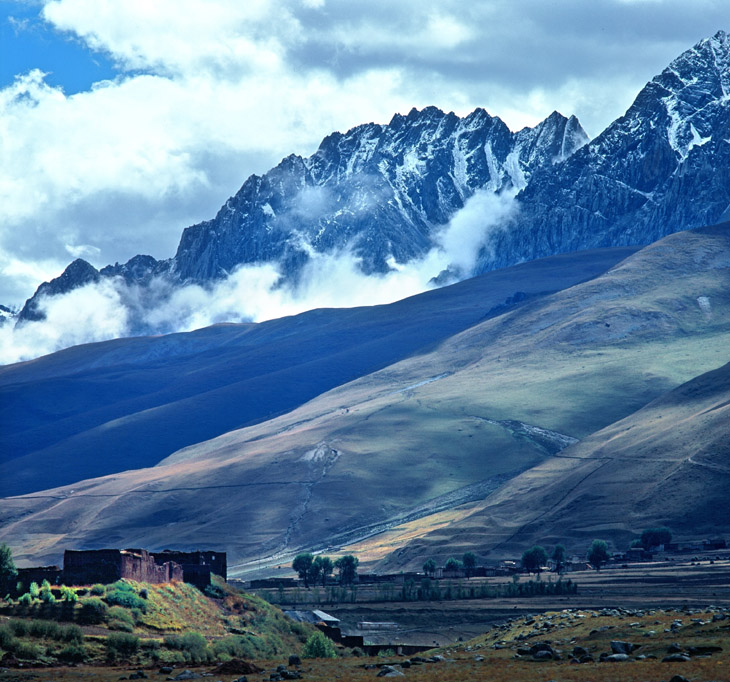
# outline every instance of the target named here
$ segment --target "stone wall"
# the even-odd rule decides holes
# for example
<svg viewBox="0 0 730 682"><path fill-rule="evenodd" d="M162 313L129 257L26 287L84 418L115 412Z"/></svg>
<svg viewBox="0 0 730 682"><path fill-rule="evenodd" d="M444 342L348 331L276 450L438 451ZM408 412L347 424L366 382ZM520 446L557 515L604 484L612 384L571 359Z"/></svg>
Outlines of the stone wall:
<svg viewBox="0 0 730 682"><path fill-rule="evenodd" d="M16 581L22 583L23 588L22 592L27 592L29 587L32 582L36 583L40 586L43 580L47 580L52 586L57 585L62 583L63 571L57 566L42 566L44 567L21 568L17 569L18 573Z"/></svg>
<svg viewBox="0 0 730 682"><path fill-rule="evenodd" d="M109 584L121 579L127 579L155 584L184 579L182 567L169 560L158 564L153 555L142 549L103 549L101 550L66 550L64 557L63 581L68 585Z"/></svg>
<svg viewBox="0 0 730 682"><path fill-rule="evenodd" d="M201 568L192 568L195 567L208 567L208 577L210 573L218 575L227 581L227 555L225 552L209 551L196 551L188 552L169 550L153 553L155 560L159 563L167 561L172 561L182 565L185 573L191 576L203 576L206 572ZM197 584L198 578L189 580L185 577L185 581ZM209 576L206 585L210 582Z"/></svg>

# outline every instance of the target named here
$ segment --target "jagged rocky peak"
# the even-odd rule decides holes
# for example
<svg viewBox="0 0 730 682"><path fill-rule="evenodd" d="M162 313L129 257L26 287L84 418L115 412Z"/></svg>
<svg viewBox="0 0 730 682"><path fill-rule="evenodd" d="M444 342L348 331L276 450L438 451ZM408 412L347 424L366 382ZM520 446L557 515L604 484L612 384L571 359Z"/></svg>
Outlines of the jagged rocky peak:
<svg viewBox="0 0 730 682"><path fill-rule="evenodd" d="M653 82L666 109L668 120L667 136L673 150L684 160L693 147L704 144L712 138L715 109L728 106L730 95L730 39L724 31L720 31L712 37L705 39L673 61Z"/></svg>
<svg viewBox="0 0 730 682"><path fill-rule="evenodd" d="M278 261L284 277L294 277L312 251L325 252L347 247L353 248L365 272L386 272L391 261L408 262L432 248L435 234L478 188L494 191L524 187L535 170L564 159L588 139L577 120L554 113L535 128L512 133L503 121L480 108L463 118L431 106L420 110L414 108L406 115L396 114L387 125L371 123L328 135L309 159L291 155L262 177L252 175L212 220L191 227L184 231L174 262L174 271L182 280L203 281L223 276L242 263Z"/></svg>
<svg viewBox="0 0 730 682"><path fill-rule="evenodd" d="M13 310L12 308L2 305L0 305L0 328L6 324L12 324L18 315L17 310Z"/></svg>
<svg viewBox="0 0 730 682"><path fill-rule="evenodd" d="M101 277L113 277L117 276L122 277L128 284L147 284L156 275L162 274L169 270L170 260L159 261L149 255L136 255L124 264L117 263L105 267L100 270Z"/></svg>
<svg viewBox="0 0 730 682"><path fill-rule="evenodd" d="M42 298L66 293L100 279L100 273L88 262L80 258L73 261L63 272L59 277L53 279L49 282L42 283L31 298L27 300L18 317L18 322L43 320L45 317L39 306Z"/></svg>
<svg viewBox="0 0 730 682"><path fill-rule="evenodd" d="M482 252L477 272L561 252L612 245L647 244L675 231L713 224L730 217L730 146L727 142L730 129L730 39L722 31L687 50L643 88L625 115L559 165L559 173L543 166L537 170L518 198L521 211L508 232L497 234L490 250Z"/></svg>

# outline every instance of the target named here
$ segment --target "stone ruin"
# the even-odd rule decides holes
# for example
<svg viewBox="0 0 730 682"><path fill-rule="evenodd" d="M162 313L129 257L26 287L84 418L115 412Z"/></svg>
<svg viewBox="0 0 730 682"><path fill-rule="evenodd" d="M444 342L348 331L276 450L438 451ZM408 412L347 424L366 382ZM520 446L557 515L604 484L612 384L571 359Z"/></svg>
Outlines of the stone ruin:
<svg viewBox="0 0 730 682"><path fill-rule="evenodd" d="M152 552L142 549L65 550L63 569L56 567L40 567L19 569L18 577L23 583L40 582L46 578L51 584L86 585L97 583L108 584L124 579L156 584L174 581L190 582L201 590L211 584L211 574L217 574L227 581L227 556L225 552L209 551L199 551L187 552L171 550Z"/></svg>

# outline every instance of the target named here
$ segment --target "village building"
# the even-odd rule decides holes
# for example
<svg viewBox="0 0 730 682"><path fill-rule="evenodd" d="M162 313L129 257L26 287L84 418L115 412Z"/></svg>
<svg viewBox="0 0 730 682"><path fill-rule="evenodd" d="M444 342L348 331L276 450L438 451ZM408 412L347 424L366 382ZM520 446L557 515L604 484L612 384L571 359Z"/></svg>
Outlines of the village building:
<svg viewBox="0 0 730 682"><path fill-rule="evenodd" d="M143 549L100 549L98 550L65 550L64 557L63 582L68 585L109 584L121 579L127 579L155 584L169 582L174 580L183 581L182 567L177 563L169 561L160 564L156 563L154 556Z"/></svg>
<svg viewBox="0 0 730 682"><path fill-rule="evenodd" d="M154 584L176 581L187 582L203 589L211 584L211 575L216 574L227 580L227 556L225 552L209 551L199 551L187 552L168 550L153 552L138 548L120 549L108 549L91 550L65 550L64 555L63 570L56 566L19 569L18 580L26 586L33 582L39 583L46 580L53 585L64 584L68 585L109 584L121 579L126 579Z"/></svg>

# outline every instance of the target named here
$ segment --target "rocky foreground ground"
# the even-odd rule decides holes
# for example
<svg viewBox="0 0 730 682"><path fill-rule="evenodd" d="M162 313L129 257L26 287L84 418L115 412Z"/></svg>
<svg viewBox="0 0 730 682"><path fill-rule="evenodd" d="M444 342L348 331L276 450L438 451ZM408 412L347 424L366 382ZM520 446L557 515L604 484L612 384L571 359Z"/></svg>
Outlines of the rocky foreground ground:
<svg viewBox="0 0 730 682"><path fill-rule="evenodd" d="M401 677L425 681L463 682L468 680L586 682L625 680L629 682L699 682L730 679L730 607L710 607L705 608L566 610L516 617L494 627L488 632L471 640L411 657L391 656L370 657L342 656L336 659L302 659L284 657L280 660L256 661L243 676L243 667L233 661L221 666L138 669L132 666L37 669L7 668L0 670L0 680L55 681L140 679L163 680L208 679L221 682L294 679L328 682L335 680L373 680L379 677Z"/></svg>

